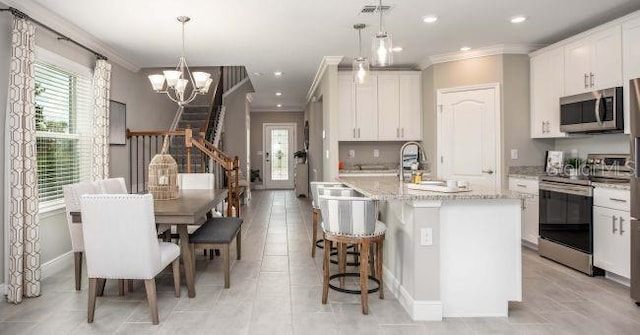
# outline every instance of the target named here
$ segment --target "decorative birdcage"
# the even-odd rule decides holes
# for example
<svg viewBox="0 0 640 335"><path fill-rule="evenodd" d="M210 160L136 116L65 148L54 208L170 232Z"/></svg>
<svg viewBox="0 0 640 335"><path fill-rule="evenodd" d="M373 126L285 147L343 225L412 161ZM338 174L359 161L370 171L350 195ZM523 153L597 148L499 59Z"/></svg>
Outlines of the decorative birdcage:
<svg viewBox="0 0 640 335"><path fill-rule="evenodd" d="M179 196L179 190L177 182L178 167L176 161L171 155L167 154L168 146L168 136L165 136L161 153L154 156L150 162L148 177L149 175L148 189L149 193L153 195L154 200L168 200L177 199Z"/></svg>

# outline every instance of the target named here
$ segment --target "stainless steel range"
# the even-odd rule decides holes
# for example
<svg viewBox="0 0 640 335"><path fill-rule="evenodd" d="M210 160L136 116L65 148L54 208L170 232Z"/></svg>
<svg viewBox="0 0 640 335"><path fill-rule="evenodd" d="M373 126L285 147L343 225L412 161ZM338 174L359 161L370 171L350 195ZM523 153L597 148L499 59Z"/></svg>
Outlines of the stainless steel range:
<svg viewBox="0 0 640 335"><path fill-rule="evenodd" d="M539 254L592 276L602 274L602 270L593 266L593 183L629 183L631 174L629 166L630 156L614 154L589 154L580 176L571 178L563 175L547 176L541 177L539 185L540 200L539 215Z"/></svg>

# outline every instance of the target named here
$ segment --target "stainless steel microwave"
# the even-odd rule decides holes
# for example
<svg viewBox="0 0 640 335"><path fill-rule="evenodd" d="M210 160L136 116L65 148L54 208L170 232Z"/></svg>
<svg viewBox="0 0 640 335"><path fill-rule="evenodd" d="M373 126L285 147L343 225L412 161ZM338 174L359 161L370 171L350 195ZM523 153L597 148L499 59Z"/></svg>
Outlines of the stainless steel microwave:
<svg viewBox="0 0 640 335"><path fill-rule="evenodd" d="M570 133L622 132L624 130L623 111L623 105L622 86L608 89L560 98L560 131Z"/></svg>

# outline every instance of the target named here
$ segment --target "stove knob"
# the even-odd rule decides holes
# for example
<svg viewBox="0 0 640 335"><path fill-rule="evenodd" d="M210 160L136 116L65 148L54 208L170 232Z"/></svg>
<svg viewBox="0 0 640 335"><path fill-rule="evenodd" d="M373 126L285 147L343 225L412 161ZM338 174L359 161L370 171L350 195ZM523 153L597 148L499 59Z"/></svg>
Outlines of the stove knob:
<svg viewBox="0 0 640 335"><path fill-rule="evenodd" d="M600 164L602 162L601 159L596 159L595 162L595 164Z"/></svg>
<svg viewBox="0 0 640 335"><path fill-rule="evenodd" d="M594 162L594 160L592 159L588 159L587 162L589 164L593 164Z"/></svg>

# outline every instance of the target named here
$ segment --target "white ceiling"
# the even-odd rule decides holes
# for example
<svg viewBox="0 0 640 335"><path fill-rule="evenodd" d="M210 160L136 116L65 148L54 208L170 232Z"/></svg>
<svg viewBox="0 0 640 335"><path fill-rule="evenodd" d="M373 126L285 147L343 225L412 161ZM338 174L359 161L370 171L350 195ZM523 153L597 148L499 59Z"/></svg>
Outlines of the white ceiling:
<svg viewBox="0 0 640 335"><path fill-rule="evenodd" d="M176 20L179 15L191 16L192 20L186 27L187 60L192 65L244 65L250 73L261 72L263 76L250 75L256 91L253 104L256 109L276 109L276 104L281 103L284 109L301 109L322 56L353 56L357 51L357 36L352 26L355 22L370 25L363 31L364 51L370 53L370 37L377 29L377 16L358 14L363 5L376 4L375 0L162 0L34 0L42 5L98 38L129 61L140 67L174 66L179 54L180 42L180 27ZM640 8L640 0L451 0L447 1L425 0L394 0L382 2L394 6L385 20L387 29L393 36L395 45L402 46L405 50L395 55L395 64L416 65L428 56L456 51L462 46L481 47L499 44L549 44ZM529 19L523 25L513 25L507 20L516 14L525 14ZM423 24L421 17L428 14L436 14L440 19L434 24ZM278 79L273 76L274 71L284 71L283 77ZM280 98L275 96L276 91L284 92Z"/></svg>

